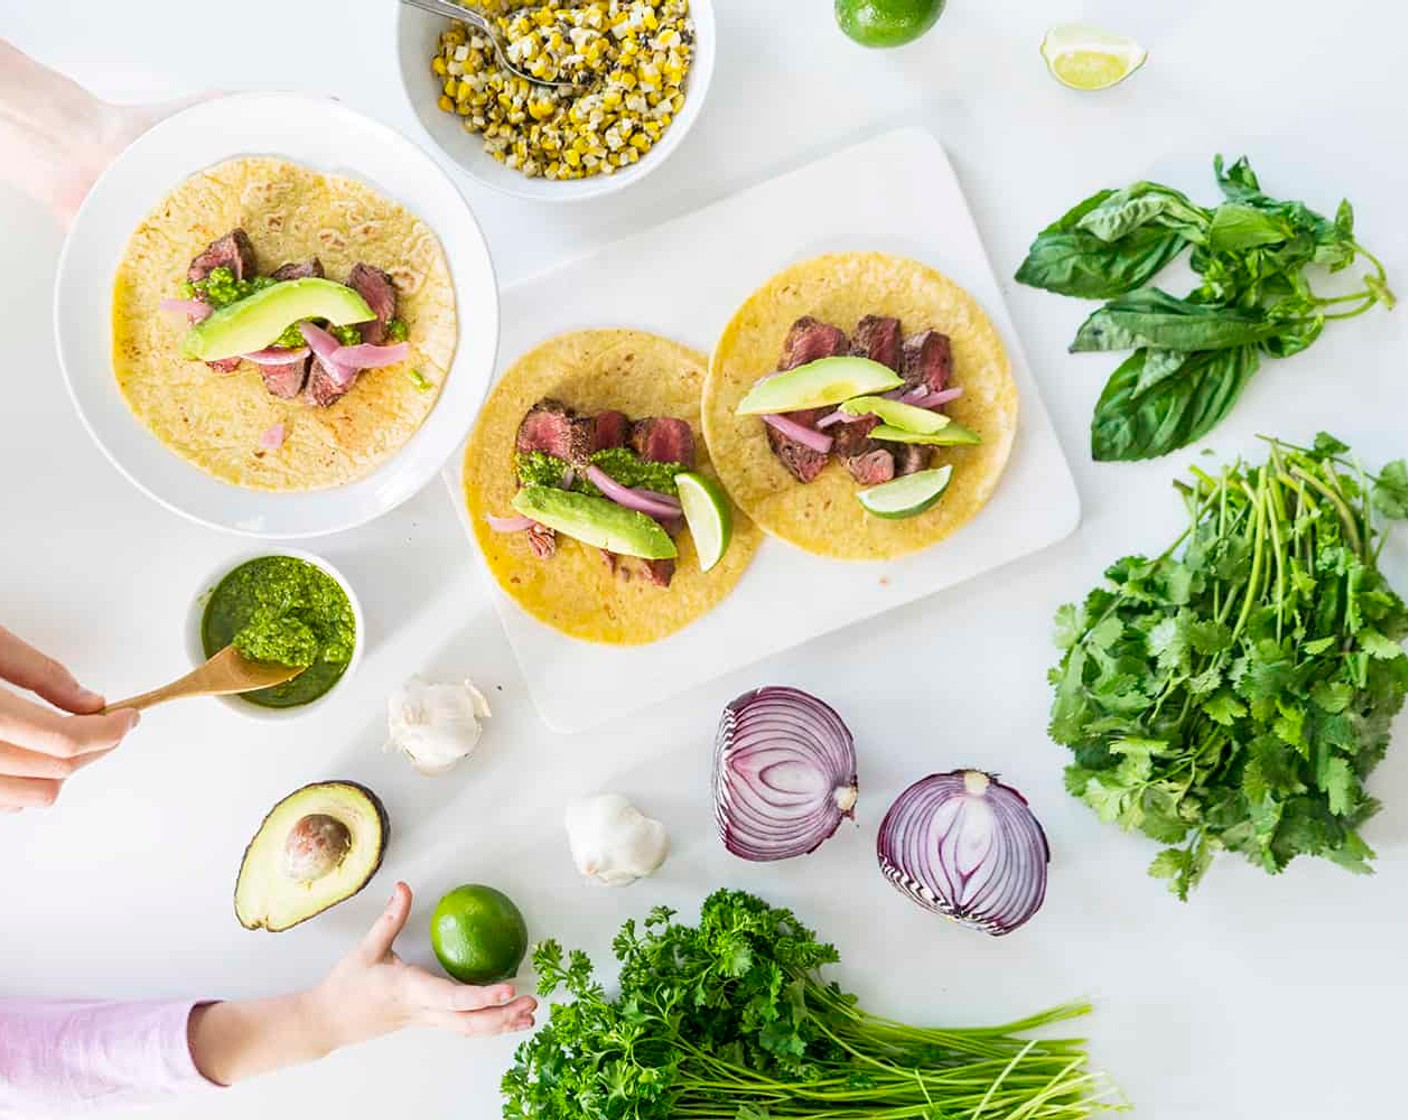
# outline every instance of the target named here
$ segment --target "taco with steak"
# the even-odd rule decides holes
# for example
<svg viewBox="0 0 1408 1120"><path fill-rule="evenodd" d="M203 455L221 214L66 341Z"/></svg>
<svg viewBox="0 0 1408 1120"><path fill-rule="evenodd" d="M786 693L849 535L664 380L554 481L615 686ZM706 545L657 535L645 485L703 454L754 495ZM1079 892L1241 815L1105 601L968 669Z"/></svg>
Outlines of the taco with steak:
<svg viewBox="0 0 1408 1120"><path fill-rule="evenodd" d="M481 410L464 454L464 499L476 539L498 585L528 613L573 638L615 644L643 644L663 638L708 612L730 593L748 565L761 535L719 488L700 430L700 398L707 366L703 355L664 338L633 330L599 329L561 335L520 357L497 382Z"/></svg>
<svg viewBox="0 0 1408 1120"><path fill-rule="evenodd" d="M761 529L812 553L844 559L888 560L934 545L969 521L991 497L1008 459L1017 425L1018 397L1002 340L970 293L922 262L876 252L829 254L797 264L774 276L743 303L726 327L713 354L702 403L704 436L719 475L734 501Z"/></svg>
<svg viewBox="0 0 1408 1120"><path fill-rule="evenodd" d="M337 486L367 476L403 446L431 413L454 357L458 329L454 288L445 254L433 231L408 210L359 181L269 157L232 159L194 175L161 200L132 234L116 272L113 303L113 367L120 392L139 420L175 454L224 482L261 490L306 491Z"/></svg>

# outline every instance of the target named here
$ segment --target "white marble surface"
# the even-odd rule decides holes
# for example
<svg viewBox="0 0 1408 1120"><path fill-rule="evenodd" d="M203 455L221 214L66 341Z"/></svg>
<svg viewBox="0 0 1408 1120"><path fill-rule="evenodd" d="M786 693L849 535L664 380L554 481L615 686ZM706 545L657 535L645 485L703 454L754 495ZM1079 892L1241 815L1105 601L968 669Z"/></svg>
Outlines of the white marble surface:
<svg viewBox="0 0 1408 1120"><path fill-rule="evenodd" d="M316 544L361 587L372 643L356 689L303 722L247 722L222 706L193 704L153 712L123 750L73 783L56 809L0 822L0 992L80 996L251 995L311 981L374 914L397 876L421 892L402 951L425 960L424 922L437 893L462 881L495 881L518 898L536 935L554 934L602 956L616 923L660 900L691 907L713 885L736 884L798 908L842 947L841 979L877 1008L903 1018L988 1021L1080 994L1094 997L1093 1048L1145 1116L1166 1120L1398 1115L1399 1005L1408 988L1408 746L1400 742L1373 780L1387 808L1366 830L1380 857L1376 878L1354 878L1328 865L1295 865L1279 880L1223 860L1190 905L1180 906L1142 873L1153 845L1109 829L1060 791L1061 752L1044 738L1049 615L1121 552L1163 547L1180 517L1167 480L1191 455L1139 466L1092 465L1085 456L1085 427L1109 360L1065 354L1081 305L1007 284L1011 311L1078 477L1086 522L1064 545L865 628L838 633L598 733L562 738L537 723L486 600L467 568L464 541L443 488L436 484L384 521ZM935 33L899 53L866 53L838 35L826 0L719 0L720 64L707 110L669 165L628 194L569 208L531 206L466 186L506 279L520 277L883 128L918 122L945 140L999 273L1010 276L1033 232L1090 189L1152 175L1209 195L1211 153L1249 151L1268 188L1327 207L1350 193L1365 238L1408 290L1405 16L1381 0L1121 4L1116 0L956 0ZM0 192L0 334L7 346L0 419L0 617L113 695L136 691L182 661L180 625L196 580L240 544L171 517L119 479L84 434L62 390L47 322L60 230L21 197ZM395 74L390 0L313 5L254 0L212 9L183 3L2 0L0 34L115 98L173 96L203 88L294 88L328 92L417 136ZM888 888L873 868L873 831L890 797L916 776L961 764L1000 770L1032 797L1054 845L1049 904L1019 935L996 941L931 920ZM726 858L709 828L707 774L713 723L722 702L762 680L797 683L829 698L851 721L862 750L861 822L802 864L756 867ZM228 902L240 851L265 808L299 783L335 775L363 779L382 792L398 829L384 871L363 897L278 938L241 931ZM511 1044L410 1033L221 1094L170 1105L154 1115L190 1120L291 1115L492 1117ZM1374 462L1405 451L1403 309L1332 331L1307 355L1267 366L1210 444L1235 452L1264 430L1300 438L1329 426ZM379 751L386 690L409 671L471 675L488 686L497 714L481 755L449 779L426 781ZM558 817L567 797L599 788L625 792L672 828L677 851L658 879L620 893L588 890L572 871ZM1153 54L1144 72L1118 91L1083 98L1049 82L1035 49L1048 22L1083 15L1140 36ZM1408 578L1408 545L1388 550L1395 575Z"/></svg>

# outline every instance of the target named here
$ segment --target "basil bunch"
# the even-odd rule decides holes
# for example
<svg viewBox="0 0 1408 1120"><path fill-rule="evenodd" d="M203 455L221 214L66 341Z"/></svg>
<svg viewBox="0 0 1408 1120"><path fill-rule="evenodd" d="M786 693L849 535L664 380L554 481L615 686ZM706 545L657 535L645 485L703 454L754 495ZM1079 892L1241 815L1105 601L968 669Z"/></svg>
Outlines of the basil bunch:
<svg viewBox="0 0 1408 1120"><path fill-rule="evenodd" d="M1391 309L1395 302L1382 264L1355 240L1353 208L1344 200L1332 221L1299 202L1278 200L1264 194L1245 156L1227 169L1218 155L1213 168L1225 201L1209 211L1172 188L1147 181L1093 195L1040 233L1015 276L1020 282L1062 294L1110 301L1086 319L1071 347L1071 351L1133 351L1110 377L1096 407L1091 430L1092 457L1103 461L1154 458L1196 441L1226 416L1265 355L1282 359L1310 347L1329 320L1353 318L1379 303ZM1373 265L1360 292L1319 298L1312 289L1307 273L1312 264L1336 272L1348 268L1361 254ZM1183 299L1144 285L1184 251L1202 283Z"/></svg>

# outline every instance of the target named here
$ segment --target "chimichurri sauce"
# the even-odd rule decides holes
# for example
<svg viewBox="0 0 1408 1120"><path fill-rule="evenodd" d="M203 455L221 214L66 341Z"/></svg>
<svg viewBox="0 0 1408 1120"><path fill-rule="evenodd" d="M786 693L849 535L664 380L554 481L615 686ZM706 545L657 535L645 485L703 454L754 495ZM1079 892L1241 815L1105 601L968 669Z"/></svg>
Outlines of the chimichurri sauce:
<svg viewBox="0 0 1408 1120"><path fill-rule="evenodd" d="M271 556L250 560L228 573L212 591L202 620L202 643L207 657L232 644L250 659L308 666L297 676L282 685L243 694L242 699L265 707L284 708L310 703L330 690L345 672L355 647L356 627L351 604L339 584L318 567L295 557Z"/></svg>

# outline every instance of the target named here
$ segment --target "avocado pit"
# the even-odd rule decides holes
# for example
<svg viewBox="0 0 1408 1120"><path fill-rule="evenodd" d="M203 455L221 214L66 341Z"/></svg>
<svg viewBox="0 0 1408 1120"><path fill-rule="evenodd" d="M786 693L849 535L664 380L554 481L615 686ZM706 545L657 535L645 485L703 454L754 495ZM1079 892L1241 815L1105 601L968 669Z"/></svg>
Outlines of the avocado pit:
<svg viewBox="0 0 1408 1120"><path fill-rule="evenodd" d="M289 833L284 849L283 870L287 877L298 882L310 883L324 877L340 866L351 848L352 840L350 830L339 820L324 813L313 813L302 817Z"/></svg>

